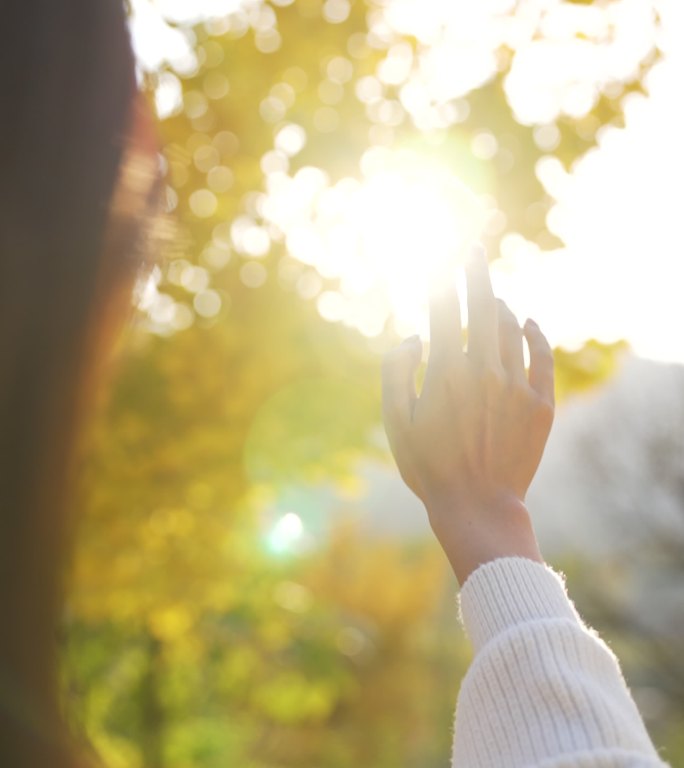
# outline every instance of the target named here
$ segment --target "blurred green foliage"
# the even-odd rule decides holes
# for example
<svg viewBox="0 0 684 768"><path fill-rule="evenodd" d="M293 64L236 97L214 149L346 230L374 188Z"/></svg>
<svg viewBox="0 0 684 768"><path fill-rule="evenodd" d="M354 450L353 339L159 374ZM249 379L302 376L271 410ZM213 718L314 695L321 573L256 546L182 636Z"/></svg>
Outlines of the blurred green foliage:
<svg viewBox="0 0 684 768"><path fill-rule="evenodd" d="M306 280L322 289L331 282L290 257L277 237L259 258L233 251L229 223L246 212L257 218L263 179L262 162L285 115L305 129L309 141L292 164L322 167L333 178L352 173L377 124L355 94L354 84L374 71L384 51L367 43L369 3L354 2L344 23L326 23L317 0L299 0L289 5L265 4L275 15L281 43L272 49L252 31L215 22L187 29L198 63L183 74L168 66L146 76L151 90L169 81L181 87L182 101L160 127L168 169L167 201L174 227L164 242L158 269L159 291L172 302L165 320L151 310L128 329L118 354L116 374L85 440L83 480L76 508L82 519L64 625L63 652L67 710L111 768L316 767L445 765L448 759L454 699L469 653L456 624L452 582L436 547L368 540L352 527L338 526L315 548L293 553L268 551L267 535L280 501L293 488L333 485L354 496L360 459L387 455L379 437L378 351L393 339L368 340L346 327L325 322L318 314ZM556 242L543 224L547 200L532 168L540 153L529 128L514 121L501 86L502 73L469 96L469 118L427 137L406 120L392 132L396 141L440 144L474 185L486 177L514 229L546 247ZM587 387L609 375L619 349L592 343L578 353L557 352L561 396ZM515 160L506 166L474 158L467 149L472 136L487 127ZM563 120L558 154L566 164L592 144L586 127ZM350 79L331 97L327 68L335 57L351 63ZM595 127L619 117L619 106L603 99L594 115ZM214 196L192 198L201 189Z"/></svg>

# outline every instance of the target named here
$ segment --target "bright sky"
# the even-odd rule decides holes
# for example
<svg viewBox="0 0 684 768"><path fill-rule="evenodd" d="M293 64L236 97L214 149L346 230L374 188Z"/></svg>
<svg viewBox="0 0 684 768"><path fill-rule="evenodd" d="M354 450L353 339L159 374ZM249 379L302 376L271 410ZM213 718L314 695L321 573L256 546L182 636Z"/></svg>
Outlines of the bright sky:
<svg viewBox="0 0 684 768"><path fill-rule="evenodd" d="M387 43L387 55L375 75L355 84L358 98L392 118L391 109L403 108L420 128L445 127L464 119L461 98L493 76L497 66L497 51L503 44L515 51L505 87L511 109L521 123L541 128L548 153L536 168L538 177L555 203L546 222L565 247L541 254L537 246L511 231L503 240L501 257L493 266L494 285L521 318L533 316L547 332L554 345L575 346L592 337L607 341L626 338L640 356L684 362L684 279L684 247L681 229L684 173L682 85L684 81L684 4L676 0L615 0L605 5L577 5L554 0L480 0L391 0L373 12L370 34ZM486 228L502 218L492 197L475 198L451 171L406 149L370 148L363 158L360 174L332 183L320 169L307 168L290 175L289 161L307 141L302 127L285 123L275 130L274 147L263 159L265 194L261 223L244 216L232 226L233 247L247 256L259 257L267 245L265 224L277 227L294 257L314 266L324 276L341 278L340 290L318 295L318 309L325 318L347 322L371 337L379 333L389 313L402 335L425 330L425 277L441 259L454 260L461 245L476 235L473 218ZM655 46L661 56L644 82L645 96L625 96L625 128L603 128L597 146L567 170L553 156L554 121L562 114L578 118L588 114L602 91L610 91L631 78ZM135 0L138 16L133 28L136 47L147 67L166 57L191 70L193 63L183 36L168 30L146 0ZM270 24L268 14L259 16L260 0L158 0L156 8L173 18L209 16L247 8L249 23ZM489 158L499 150L492 134L481 134L471 150ZM400 106L392 107L382 94L385 85L400 85ZM399 33L412 33L419 41L416 54L398 39ZM343 14L346 0L326 0L327 14ZM346 77L343 60L329 79Z"/></svg>
<svg viewBox="0 0 684 768"><path fill-rule="evenodd" d="M568 173L550 157L537 168L540 179L556 202L547 223L566 245L561 251L541 254L520 238L511 238L496 272L498 287L520 313L534 314L547 330L553 342L572 346L591 336L606 340L627 338L640 356L684 362L684 302L681 295L684 282L684 234L682 230L684 163L684 108L680 96L684 79L684 53L680 42L684 33L684 4L672 2L657 3L663 22L656 41L663 58L653 67L645 82L646 96L630 96L625 106L625 129L607 128L600 135L598 148L585 155Z"/></svg>

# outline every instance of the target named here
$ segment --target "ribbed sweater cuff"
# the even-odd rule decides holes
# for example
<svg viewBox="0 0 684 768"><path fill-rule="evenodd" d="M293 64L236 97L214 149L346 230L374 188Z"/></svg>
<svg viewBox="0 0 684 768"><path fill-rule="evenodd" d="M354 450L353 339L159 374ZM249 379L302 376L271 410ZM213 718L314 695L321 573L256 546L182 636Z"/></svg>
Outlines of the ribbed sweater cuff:
<svg viewBox="0 0 684 768"><path fill-rule="evenodd" d="M476 653L489 641L501 633L519 624L548 619L566 619L583 626L581 620L567 595L562 577L548 566L523 558L502 558L487 563L477 568L467 579L460 593L460 610L462 623Z"/></svg>

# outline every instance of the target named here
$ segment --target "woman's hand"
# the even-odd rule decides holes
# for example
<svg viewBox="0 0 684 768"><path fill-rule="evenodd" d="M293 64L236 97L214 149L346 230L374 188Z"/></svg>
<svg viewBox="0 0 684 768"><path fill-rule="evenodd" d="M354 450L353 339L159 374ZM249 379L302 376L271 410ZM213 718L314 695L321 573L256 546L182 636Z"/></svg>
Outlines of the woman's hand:
<svg viewBox="0 0 684 768"><path fill-rule="evenodd" d="M415 374L421 359L422 346L418 338L409 339L386 357L383 368L383 399L385 424L394 457L405 482L424 502L432 526L461 584L478 565L503 556L520 556L542 561L524 500L540 461L553 420L554 408L553 356L548 343L536 324L529 319L522 330L509 308L493 296L485 253L480 246L473 253L466 270L469 320L467 352L463 350L459 300L455 288L447 284L432 300L430 314L430 352L424 384L419 397L415 391ZM530 356L529 374L524 368L523 335L528 344Z"/></svg>

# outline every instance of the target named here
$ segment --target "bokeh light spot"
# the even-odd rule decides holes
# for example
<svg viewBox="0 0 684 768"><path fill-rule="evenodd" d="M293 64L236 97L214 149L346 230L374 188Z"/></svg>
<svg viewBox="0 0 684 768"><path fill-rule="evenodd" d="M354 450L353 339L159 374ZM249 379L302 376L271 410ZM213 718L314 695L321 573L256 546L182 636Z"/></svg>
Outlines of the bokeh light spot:
<svg viewBox="0 0 684 768"><path fill-rule="evenodd" d="M354 68L353 63L347 58L340 56L336 56L329 60L326 67L326 72L329 79L336 82L345 83L352 79Z"/></svg>
<svg viewBox="0 0 684 768"><path fill-rule="evenodd" d="M343 23L349 16L351 9L351 3L347 0L325 0L322 11L325 20L333 24Z"/></svg>
<svg viewBox="0 0 684 768"><path fill-rule="evenodd" d="M282 581L276 587L273 594L273 598L276 603L283 608L294 613L305 613L310 609L313 602L313 597L309 589L298 583L291 581Z"/></svg>
<svg viewBox="0 0 684 768"><path fill-rule="evenodd" d="M341 629L338 634L336 641L337 647L342 654L346 656L353 657L357 656L366 648L367 641L362 632L355 628L347 626Z"/></svg>
<svg viewBox="0 0 684 768"><path fill-rule="evenodd" d="M193 161L196 168L200 171L205 173L209 171L214 167L220 163L220 155L217 149L211 145L203 145L196 149L193 156Z"/></svg>
<svg viewBox="0 0 684 768"><path fill-rule="evenodd" d="M301 518L293 512L288 512L279 518L267 535L267 546L270 551L276 554L286 553L292 550L299 542L304 532L304 527Z"/></svg>
<svg viewBox="0 0 684 768"><path fill-rule="evenodd" d="M227 192L234 185L234 175L231 169L226 166L220 165L211 168L207 175L207 183L209 187L214 193L219 194Z"/></svg>
<svg viewBox="0 0 684 768"><path fill-rule="evenodd" d="M218 206L218 202L215 194L211 191L207 189L200 189L191 194L189 200L189 206L194 215L200 218L208 218L214 215Z"/></svg>
<svg viewBox="0 0 684 768"><path fill-rule="evenodd" d="M222 304L221 296L215 290L204 290L196 294L193 300L193 306L198 315L205 318L213 318L220 312Z"/></svg>
<svg viewBox="0 0 684 768"><path fill-rule="evenodd" d="M268 274L266 268L258 262L248 261L240 268L240 279L245 286L251 288L257 288L262 286L266 281Z"/></svg>
<svg viewBox="0 0 684 768"><path fill-rule="evenodd" d="M276 149L291 157L299 153L304 147L306 143L306 132L302 126L295 124L289 124L282 127L276 135L274 144Z"/></svg>
<svg viewBox="0 0 684 768"><path fill-rule="evenodd" d="M230 87L228 78L223 74L217 71L210 71L205 77L203 87L204 92L210 99L217 100L223 99L229 93Z"/></svg>
<svg viewBox="0 0 684 768"><path fill-rule="evenodd" d="M476 134L473 138L471 144L471 149L474 156L482 160L490 160L495 156L498 150L498 143L496 138L491 132L486 131Z"/></svg>
<svg viewBox="0 0 684 768"><path fill-rule="evenodd" d="M187 116L191 119L199 118L205 114L208 108L208 102L206 96L199 91L192 90L186 92L184 95L184 109Z"/></svg>
<svg viewBox="0 0 684 768"><path fill-rule="evenodd" d="M254 41L256 47L261 53L268 54L276 52L281 47L282 41L280 34L276 29L268 29L264 30L258 30L255 35Z"/></svg>
<svg viewBox="0 0 684 768"><path fill-rule="evenodd" d="M218 149L222 156L231 157L236 154L239 149L240 145L238 137L232 131L220 131L212 138L212 144Z"/></svg>

